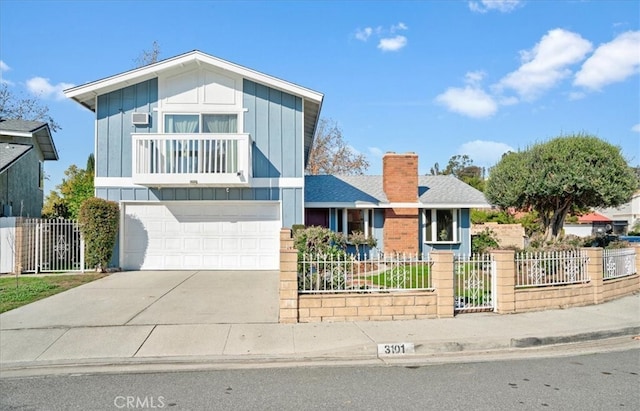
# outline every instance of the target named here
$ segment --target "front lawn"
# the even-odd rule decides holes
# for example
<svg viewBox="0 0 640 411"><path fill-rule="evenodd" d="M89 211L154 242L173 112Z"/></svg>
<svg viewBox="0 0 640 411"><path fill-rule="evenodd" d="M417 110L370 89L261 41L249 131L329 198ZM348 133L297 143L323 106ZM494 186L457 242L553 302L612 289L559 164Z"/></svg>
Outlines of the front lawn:
<svg viewBox="0 0 640 411"><path fill-rule="evenodd" d="M413 263L396 266L392 269L370 277L371 284L385 288L398 289L430 288L430 265L427 263Z"/></svg>
<svg viewBox="0 0 640 411"><path fill-rule="evenodd" d="M89 274L63 275L54 275L33 277L23 275L18 277L16 281L16 276L8 276L0 278L0 313L8 311L33 302L78 286L90 282L94 281L107 275L102 273L93 273Z"/></svg>

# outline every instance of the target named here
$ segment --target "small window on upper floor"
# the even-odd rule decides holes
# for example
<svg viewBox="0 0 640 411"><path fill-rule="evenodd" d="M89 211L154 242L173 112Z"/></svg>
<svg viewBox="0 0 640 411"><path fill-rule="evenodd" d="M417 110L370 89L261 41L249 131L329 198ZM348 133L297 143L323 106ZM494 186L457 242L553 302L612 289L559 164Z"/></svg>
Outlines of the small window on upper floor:
<svg viewBox="0 0 640 411"><path fill-rule="evenodd" d="M165 133L238 133L237 114L166 114L164 117L164 129Z"/></svg>

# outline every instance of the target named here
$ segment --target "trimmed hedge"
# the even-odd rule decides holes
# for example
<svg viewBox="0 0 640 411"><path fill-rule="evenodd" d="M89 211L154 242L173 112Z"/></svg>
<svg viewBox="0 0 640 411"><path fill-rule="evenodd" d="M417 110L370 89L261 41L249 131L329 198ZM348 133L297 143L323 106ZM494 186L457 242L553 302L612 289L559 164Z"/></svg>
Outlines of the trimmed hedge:
<svg viewBox="0 0 640 411"><path fill-rule="evenodd" d="M78 218L80 229L85 241L85 256L86 264L102 272L105 271L112 256L117 237L120 214L118 203L94 197L84 201L80 208Z"/></svg>

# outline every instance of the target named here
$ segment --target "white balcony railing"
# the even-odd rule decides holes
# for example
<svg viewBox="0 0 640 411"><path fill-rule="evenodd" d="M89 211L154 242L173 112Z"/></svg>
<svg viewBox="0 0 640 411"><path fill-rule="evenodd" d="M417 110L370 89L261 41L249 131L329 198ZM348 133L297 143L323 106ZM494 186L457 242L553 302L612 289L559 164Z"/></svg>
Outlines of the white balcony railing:
<svg viewBox="0 0 640 411"><path fill-rule="evenodd" d="M132 183L149 186L191 186L195 185L216 186L248 186L251 173L250 138L248 134L132 134Z"/></svg>

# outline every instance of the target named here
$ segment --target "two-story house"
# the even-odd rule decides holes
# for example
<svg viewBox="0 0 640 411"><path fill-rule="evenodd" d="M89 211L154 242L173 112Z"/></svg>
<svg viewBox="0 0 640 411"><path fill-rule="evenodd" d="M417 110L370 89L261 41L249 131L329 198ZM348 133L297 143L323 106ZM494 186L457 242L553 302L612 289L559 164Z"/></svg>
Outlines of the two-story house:
<svg viewBox="0 0 640 411"><path fill-rule="evenodd" d="M270 270L279 268L279 233L281 228L304 223L304 171L321 109L323 94L197 51L191 52L66 90L65 94L95 113L95 194L99 197L119 202L122 216L119 239L114 263L125 269L255 269Z"/></svg>
<svg viewBox="0 0 640 411"><path fill-rule="evenodd" d="M40 217L44 198L44 161L53 160L58 160L58 154L48 124L43 122L17 119L0 119L0 216L7 217Z"/></svg>

